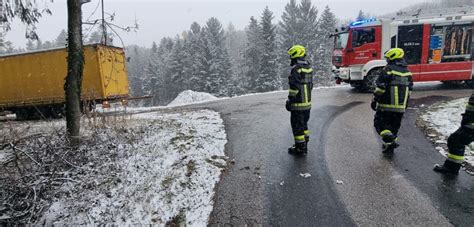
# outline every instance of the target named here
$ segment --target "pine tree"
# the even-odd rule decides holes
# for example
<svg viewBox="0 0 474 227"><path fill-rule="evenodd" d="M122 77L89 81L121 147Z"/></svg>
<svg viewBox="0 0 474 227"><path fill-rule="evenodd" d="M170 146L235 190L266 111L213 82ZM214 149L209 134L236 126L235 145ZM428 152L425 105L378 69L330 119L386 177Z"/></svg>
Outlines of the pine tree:
<svg viewBox="0 0 474 227"><path fill-rule="evenodd" d="M285 7L285 11L283 12L281 21L279 23L279 28L281 39L281 45L283 49L291 47L293 45L297 44L302 41L300 35L303 28L299 22L300 14L300 10L295 0L291 0Z"/></svg>
<svg viewBox="0 0 474 227"><path fill-rule="evenodd" d="M42 49L43 49L43 44L41 40L42 39L38 39L36 42L36 48L37 50Z"/></svg>
<svg viewBox="0 0 474 227"><path fill-rule="evenodd" d="M316 50L317 52L319 40L317 39L318 29L318 20L317 16L318 12L316 8L312 5L311 0L303 0L299 6L299 21L301 22L301 26L302 30L299 31L300 35L300 39L299 44L302 44L306 49L307 55L307 59L314 63L315 59L315 54Z"/></svg>
<svg viewBox="0 0 474 227"><path fill-rule="evenodd" d="M300 43L299 35L301 30L300 23L298 23L299 13L300 15L298 4L297 6L296 0L291 0L285 5L285 10L282 15L281 21L279 22L278 37L278 42L279 46L278 50L278 58L279 62L278 69L279 75L282 82L282 87L287 89L287 83L282 81L286 81L288 74L288 69L289 65L288 62L287 49L296 44Z"/></svg>
<svg viewBox="0 0 474 227"><path fill-rule="evenodd" d="M336 27L337 19L328 6L326 6L319 20L318 40L319 42L317 49L315 60L313 63L315 71L315 84L322 85L326 86L331 84L332 78L332 52L334 43L332 39L329 39L329 37L334 31Z"/></svg>
<svg viewBox="0 0 474 227"><path fill-rule="evenodd" d="M314 58L318 42L317 37L318 22L317 17L318 10L312 5L311 0L302 0L301 4L297 4L295 0L291 0L285 7L285 11L282 16L282 20L279 24L279 42L280 46L279 51L279 72L282 81L286 81L288 74L289 63L287 53L287 49L294 45L299 44L304 46L307 50L308 60L312 61L316 60ZM286 82L282 84L285 89L287 86Z"/></svg>
<svg viewBox="0 0 474 227"><path fill-rule="evenodd" d="M277 60L276 46L276 28L272 21L274 17L272 12L266 7L261 17L259 28L259 36L261 47L259 52L260 60L257 64L260 65L260 72L256 82L256 91L259 92L271 91L280 88L280 82L279 77L277 73L277 65L276 58Z"/></svg>
<svg viewBox="0 0 474 227"><path fill-rule="evenodd" d="M232 73L232 77L231 81L233 81L232 91L232 95L240 94L244 94L245 90L243 86L243 80L244 71L242 67L243 61L244 60L243 55L243 51L246 45L247 40L246 39L246 34L244 31L236 30L233 24L230 23L225 33L225 46L229 53L232 69L231 68Z"/></svg>
<svg viewBox="0 0 474 227"><path fill-rule="evenodd" d="M45 41L41 46L42 49L49 49L53 47L54 47L54 46L53 42L49 41Z"/></svg>
<svg viewBox="0 0 474 227"><path fill-rule="evenodd" d="M187 89L195 91L203 91L205 73L203 71L205 67L201 63L205 61L203 51L205 51L205 44L201 26L195 21L191 26L190 30L187 33L187 37L184 45L187 50L184 54L184 73L188 76L187 85Z"/></svg>
<svg viewBox="0 0 474 227"><path fill-rule="evenodd" d="M206 44L205 49L203 66L208 68L209 73L205 75L205 91L218 96L226 96L231 95L231 72L230 61L227 50L225 48L224 44L225 40L224 31L221 24L218 19L213 17L208 20L203 30L205 42Z"/></svg>
<svg viewBox="0 0 474 227"><path fill-rule="evenodd" d="M169 70L167 76L168 74L169 80L167 84L168 90L168 94L174 97L184 90L186 90L187 76L184 71L184 56L186 55L186 51L183 45L183 40L178 36L174 39L174 44L171 53L169 61L167 65Z"/></svg>
<svg viewBox="0 0 474 227"><path fill-rule="evenodd" d="M357 17L356 16L356 21L359 21L367 19L366 18L366 17L363 11L361 10L360 10Z"/></svg>
<svg viewBox="0 0 474 227"><path fill-rule="evenodd" d="M244 61L243 65L244 71L244 77L242 81L244 89L248 92L253 92L257 91L257 87L258 83L256 79L260 77L260 57L261 50L260 52L261 47L260 30L257 20L254 17L250 17L250 22L248 26L246 31L247 37L247 44L244 53Z"/></svg>
<svg viewBox="0 0 474 227"><path fill-rule="evenodd" d="M161 105L165 104L170 101L174 98L169 92L171 87L168 86L171 82L169 75L169 63L171 58L173 46L174 44L172 38L163 38L160 43L157 49L156 44L152 48L152 53L150 53L149 61L147 67L146 65L145 74L144 89L148 94L152 96L151 103L153 105Z"/></svg>
<svg viewBox="0 0 474 227"><path fill-rule="evenodd" d="M95 31L94 31L90 34L89 39L87 43L100 43L101 41L102 34L101 31L97 30Z"/></svg>
<svg viewBox="0 0 474 227"><path fill-rule="evenodd" d="M12 44L11 42L6 40L5 37L5 33L2 31L0 31L0 54L10 53L14 51L13 49L14 49Z"/></svg>
<svg viewBox="0 0 474 227"><path fill-rule="evenodd" d="M125 52L127 59L127 68L130 85L130 95L133 97L139 97L149 95L150 92L146 90L145 83L147 80L145 70L149 63L150 59L150 52L153 51L153 47L150 49L140 47L136 45L127 46ZM144 104L150 104L150 99L142 99L138 105L141 106ZM154 45L157 48L156 42Z"/></svg>
<svg viewBox="0 0 474 227"><path fill-rule="evenodd" d="M87 43L90 44L94 43L94 44L98 43L102 43L103 45L104 41L103 32L101 28L96 29L98 30L93 31L90 35L88 40ZM111 33L107 33L107 45L113 45L114 35Z"/></svg>
<svg viewBox="0 0 474 227"><path fill-rule="evenodd" d="M28 51L32 51L36 49L36 48L32 40L28 40L26 44L26 50Z"/></svg>
<svg viewBox="0 0 474 227"><path fill-rule="evenodd" d="M55 46L60 47L65 47L67 43L67 34L65 30L63 29L55 40L54 43Z"/></svg>

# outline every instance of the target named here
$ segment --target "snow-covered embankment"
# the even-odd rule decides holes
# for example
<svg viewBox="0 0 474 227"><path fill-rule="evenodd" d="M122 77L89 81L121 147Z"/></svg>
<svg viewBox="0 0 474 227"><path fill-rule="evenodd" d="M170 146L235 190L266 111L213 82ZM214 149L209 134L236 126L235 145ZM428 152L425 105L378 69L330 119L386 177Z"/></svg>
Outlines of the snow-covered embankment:
<svg viewBox="0 0 474 227"><path fill-rule="evenodd" d="M141 140L135 144L118 144L124 157L115 162L115 173L104 172L100 174L113 174L115 180L111 182L99 182L89 189L78 190L64 185L64 190L72 190L71 197L64 197L54 202L45 217L49 222L58 223L73 223L80 224L93 223L140 224L164 224L171 221L191 225L206 225L213 206L213 192L221 171L226 164L226 158L224 154L224 147L226 143L226 136L222 120L218 113L204 110L171 114L150 113L134 115L128 122L132 128L138 125L146 124L145 131ZM90 175L90 181L95 181L94 176Z"/></svg>
<svg viewBox="0 0 474 227"><path fill-rule="evenodd" d="M462 118L461 113L464 113L466 104L468 100L467 98L463 98L448 102L444 102L433 105L428 108L427 112L422 115L421 119L426 123L427 127L435 132L428 135L437 145L436 149L445 156L447 155L447 151L446 142L449 135L455 131L460 127L460 123ZM472 143L466 147L466 161L472 166L474 166L474 143Z"/></svg>

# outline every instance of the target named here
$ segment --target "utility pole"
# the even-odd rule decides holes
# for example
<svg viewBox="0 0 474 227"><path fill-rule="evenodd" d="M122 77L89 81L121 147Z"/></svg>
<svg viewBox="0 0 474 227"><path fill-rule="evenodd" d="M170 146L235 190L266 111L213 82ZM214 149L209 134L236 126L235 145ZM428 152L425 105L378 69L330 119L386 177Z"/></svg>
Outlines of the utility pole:
<svg viewBox="0 0 474 227"><path fill-rule="evenodd" d="M101 0L102 14L102 23L103 35L104 45L107 46L107 35L106 24L104 14L105 13L104 10L104 0Z"/></svg>

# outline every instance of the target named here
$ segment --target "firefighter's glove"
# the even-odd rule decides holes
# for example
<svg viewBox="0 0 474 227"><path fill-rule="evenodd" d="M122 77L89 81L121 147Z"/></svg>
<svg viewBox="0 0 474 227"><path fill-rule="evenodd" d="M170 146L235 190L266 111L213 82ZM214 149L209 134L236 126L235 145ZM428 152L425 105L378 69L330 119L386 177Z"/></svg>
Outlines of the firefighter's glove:
<svg viewBox="0 0 474 227"><path fill-rule="evenodd" d="M376 109L377 103L375 99L372 100L370 105L372 110L375 111L376 111Z"/></svg>
<svg viewBox="0 0 474 227"><path fill-rule="evenodd" d="M290 100L286 100L286 102L285 107L287 111L291 111L291 104Z"/></svg>

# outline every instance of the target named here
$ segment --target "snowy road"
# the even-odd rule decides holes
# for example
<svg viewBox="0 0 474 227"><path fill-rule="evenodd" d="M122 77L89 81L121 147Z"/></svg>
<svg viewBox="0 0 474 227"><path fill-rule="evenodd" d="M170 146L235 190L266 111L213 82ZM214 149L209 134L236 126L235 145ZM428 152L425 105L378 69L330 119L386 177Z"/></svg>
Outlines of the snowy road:
<svg viewBox="0 0 474 227"><path fill-rule="evenodd" d="M463 171L456 180L445 179L431 170L433 164L442 162L443 158L415 125L418 108L410 108L404 120L400 135L402 145L391 159L381 154L377 136L372 127L373 113L368 106L372 95L355 93L349 88L313 90L314 105L311 115L310 128L313 133L310 144L310 154L304 158L297 158L287 154L287 148L292 142L288 113L283 108L286 92L265 94L218 101L185 108L209 108L220 112L225 122L229 142L226 146L226 154L236 161L222 177L217 189L215 206L209 224L256 224L285 226L290 225L335 225L339 226L362 225L450 225L471 225L474 221L474 179ZM438 90L440 84L416 85L411 106L431 104L436 101L469 96L471 90Z"/></svg>

